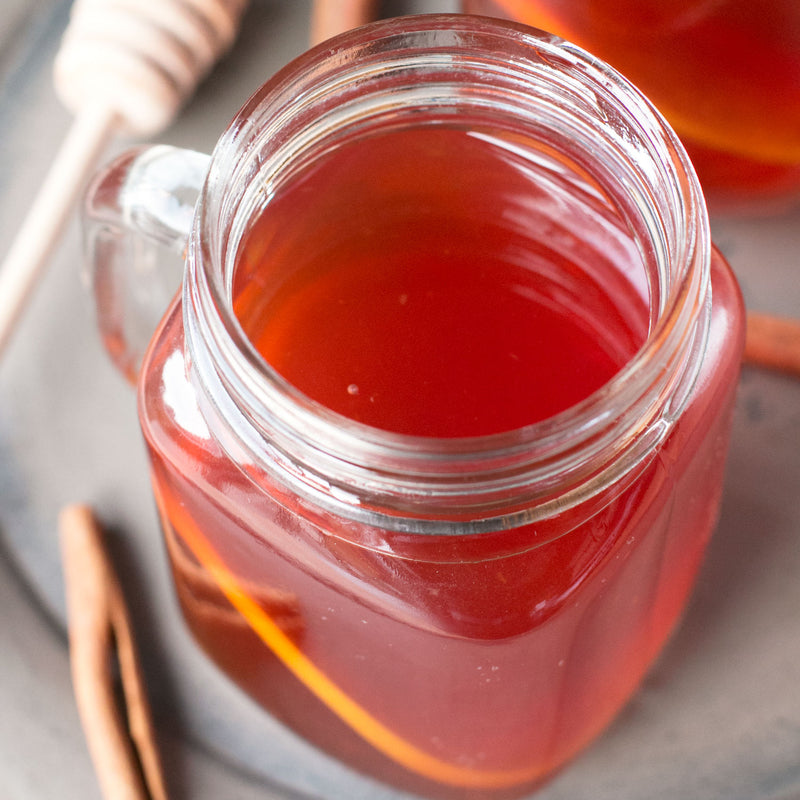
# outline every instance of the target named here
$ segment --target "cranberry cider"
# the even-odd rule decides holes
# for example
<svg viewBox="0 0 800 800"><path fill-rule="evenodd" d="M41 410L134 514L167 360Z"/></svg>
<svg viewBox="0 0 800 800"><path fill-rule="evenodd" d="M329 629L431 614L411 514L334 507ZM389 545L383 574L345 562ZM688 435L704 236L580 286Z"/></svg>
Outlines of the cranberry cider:
<svg viewBox="0 0 800 800"><path fill-rule="evenodd" d="M140 408L153 464L153 480L181 605L190 627L208 654L251 695L306 738L365 773L432 797L511 797L531 790L601 731L635 689L680 615L715 521L742 337L741 299L729 269L715 253L711 265L712 308L706 319L700 364L677 420L645 455L591 492L577 491L572 475L595 481L590 459L559 463L547 474L547 511L536 510L523 479L508 482L508 454L521 452L532 435L545 448L563 419L577 419L636 378L625 372L652 338L661 309L649 252L629 214L577 163L553 149L477 121L443 113L410 120L388 115L304 159L267 192L242 229L228 286L232 312L241 330L249 362L305 410L366 439L391 442L398 462L385 459L358 493L327 475L293 467L278 435L264 443L273 469L208 420L227 407L196 401L179 304L166 316L143 371ZM484 481L472 496L465 458L481 441L483 470L505 488L491 495ZM440 447L413 481L395 464ZM388 473L400 483L390 514L377 514ZM646 426L629 434L630 441L652 435Z"/></svg>

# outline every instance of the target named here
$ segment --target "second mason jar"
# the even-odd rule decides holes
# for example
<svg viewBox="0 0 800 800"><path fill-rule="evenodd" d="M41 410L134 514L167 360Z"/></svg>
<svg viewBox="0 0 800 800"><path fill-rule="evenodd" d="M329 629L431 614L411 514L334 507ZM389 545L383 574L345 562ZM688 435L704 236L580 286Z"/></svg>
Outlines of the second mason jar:
<svg viewBox="0 0 800 800"><path fill-rule="evenodd" d="M461 7L470 13L500 16L542 28L578 44L617 68L654 102L681 137L699 175L707 200L717 212L777 209L795 206L800 198L800 5L794 0L560 0L463 0Z"/></svg>

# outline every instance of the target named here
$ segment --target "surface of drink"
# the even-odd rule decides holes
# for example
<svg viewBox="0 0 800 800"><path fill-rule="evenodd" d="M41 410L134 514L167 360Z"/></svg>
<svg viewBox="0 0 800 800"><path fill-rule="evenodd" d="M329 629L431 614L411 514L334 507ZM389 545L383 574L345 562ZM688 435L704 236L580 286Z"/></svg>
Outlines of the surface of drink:
<svg viewBox="0 0 800 800"><path fill-rule="evenodd" d="M290 383L324 406L367 425L410 435L444 437L475 436L511 430L545 419L585 399L609 380L645 342L650 318L645 272L641 257L620 226L587 196L572 196L566 184L558 186L554 175L540 174L500 136L439 126L382 133L340 147L291 180L291 186L275 194L243 243L233 291L236 314L262 357Z"/></svg>
<svg viewBox="0 0 800 800"><path fill-rule="evenodd" d="M681 137L695 165L708 200L717 208L741 206L752 200L788 200L800 197L800 5L791 0L544 0L465 0L463 7L466 12L507 17L549 31L580 46L617 68L651 99Z"/></svg>

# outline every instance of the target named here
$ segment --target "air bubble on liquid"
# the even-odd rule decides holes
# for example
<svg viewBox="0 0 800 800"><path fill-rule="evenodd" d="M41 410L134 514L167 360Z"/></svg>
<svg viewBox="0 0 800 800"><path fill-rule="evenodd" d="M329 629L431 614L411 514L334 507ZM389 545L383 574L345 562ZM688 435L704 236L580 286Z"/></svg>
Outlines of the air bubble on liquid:
<svg viewBox="0 0 800 800"><path fill-rule="evenodd" d="M358 395L359 391L358 385L354 383L348 385L347 390L348 394L352 396Z"/></svg>

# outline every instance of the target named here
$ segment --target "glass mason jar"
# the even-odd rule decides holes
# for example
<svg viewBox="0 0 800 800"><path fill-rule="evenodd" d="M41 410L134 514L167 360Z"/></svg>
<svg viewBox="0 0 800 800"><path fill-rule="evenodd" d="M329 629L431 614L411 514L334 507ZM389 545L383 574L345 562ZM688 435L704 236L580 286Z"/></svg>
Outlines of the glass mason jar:
<svg viewBox="0 0 800 800"><path fill-rule="evenodd" d="M623 0L464 0L462 7L468 13L501 16L547 30L576 43L617 68L649 96L682 138L701 180L707 198L714 208L726 210L795 202L800 196L800 5L794 0Z"/></svg>
<svg viewBox="0 0 800 800"><path fill-rule="evenodd" d="M301 56L258 90L227 128L211 157L160 147L125 154L95 178L87 202L87 231L102 332L117 363L138 379L141 423L152 462L152 480L178 596L188 625L212 659L274 715L325 750L380 780L435 797L514 797L532 790L602 731L636 689L681 615L717 516L743 336L743 309L734 277L711 243L703 196L683 148L654 108L616 72L572 45L511 23L456 14L386 20L343 35ZM185 251L184 281L138 367L141 315L165 253ZM335 403L318 388L330 372L340 382ZM542 312L536 342L524 341L530 317ZM275 366L298 349L299 371ZM613 368L580 383L608 355ZM263 345L275 329L290 331L270 350ZM522 359L512 379L495 365ZM352 381L337 372L341 361L360 373ZM405 329L399 315L426 306Z"/></svg>

